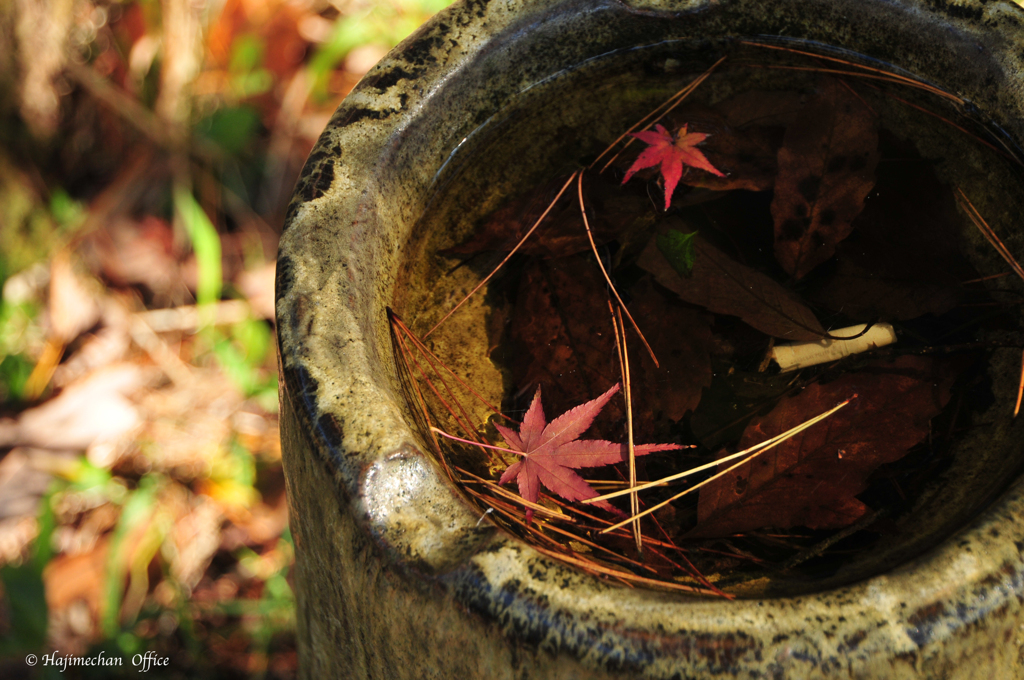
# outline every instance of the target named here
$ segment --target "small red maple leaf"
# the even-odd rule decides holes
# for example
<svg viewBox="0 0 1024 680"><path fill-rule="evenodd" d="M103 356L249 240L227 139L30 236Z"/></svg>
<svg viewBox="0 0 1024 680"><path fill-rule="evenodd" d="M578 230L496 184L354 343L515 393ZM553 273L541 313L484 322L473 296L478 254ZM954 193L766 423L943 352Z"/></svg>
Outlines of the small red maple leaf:
<svg viewBox="0 0 1024 680"><path fill-rule="evenodd" d="M650 146L642 151L625 175L623 184L631 178L638 170L659 165L665 184L665 211L670 207L672 195L683 173L684 166L699 168L720 177L726 176L713 166L696 146L710 136L703 133L687 133L687 125L683 125L675 137L661 125L657 124L655 131L648 130L630 135L646 143Z"/></svg>
<svg viewBox="0 0 1024 680"><path fill-rule="evenodd" d="M571 469L603 466L628 460L628 445L602 440L578 440L579 436L587 429L604 406L619 389L618 383L601 396L568 411L546 424L539 386L518 433L500 425L495 425L510 448L524 454L523 458L506 469L499 481L501 485L517 477L520 494L526 501L537 502L540 484L566 500L573 501L594 498L599 494ZM653 452L686 448L676 444L643 444L634 446L635 455L645 455ZM602 501L592 504L611 511L616 511L609 503ZM529 522L533 514L532 509L527 509L526 517Z"/></svg>

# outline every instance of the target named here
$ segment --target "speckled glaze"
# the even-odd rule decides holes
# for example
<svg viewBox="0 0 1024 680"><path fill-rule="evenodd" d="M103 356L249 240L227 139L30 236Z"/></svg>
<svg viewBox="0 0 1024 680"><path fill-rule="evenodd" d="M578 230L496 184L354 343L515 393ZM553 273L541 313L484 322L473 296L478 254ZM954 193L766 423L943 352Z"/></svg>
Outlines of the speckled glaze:
<svg viewBox="0 0 1024 680"><path fill-rule="evenodd" d="M634 45L684 38L773 35L838 45L893 63L968 99L1017 139L1024 139L1023 14L1012 2L973 0L482 0L458 3L424 26L371 71L338 110L307 161L285 224L278 264L277 307L282 385L281 430L291 521L297 548L296 585L301 675L306 678L518 678L1024 678L1024 482L1019 480L953 537L909 562L866 580L804 596L728 602L615 586L552 561L483 521L458 497L407 422L395 375L384 309L392 299L402 253L438 172L460 141L529 86L592 57ZM1024 260L1024 231L1017 231L1007 245ZM1002 435L1024 442L1023 417Z"/></svg>

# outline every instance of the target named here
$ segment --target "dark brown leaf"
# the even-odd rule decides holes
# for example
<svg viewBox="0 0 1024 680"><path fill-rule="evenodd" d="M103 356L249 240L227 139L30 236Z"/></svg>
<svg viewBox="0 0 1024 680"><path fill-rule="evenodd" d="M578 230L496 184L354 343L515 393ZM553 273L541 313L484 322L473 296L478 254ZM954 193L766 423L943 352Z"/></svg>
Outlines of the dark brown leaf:
<svg viewBox="0 0 1024 680"><path fill-rule="evenodd" d="M567 258L535 261L529 264L523 274L509 326L511 346L519 360L510 362L515 386L522 393L531 394L537 384L543 385L545 405L553 412L562 412L603 392L619 381L620 374L611 319L604 293L606 285L591 256L579 255ZM605 417L613 421L620 420L624 414L617 400L605 407ZM612 433L601 432L600 436L612 437Z"/></svg>
<svg viewBox="0 0 1024 680"><path fill-rule="evenodd" d="M732 126L737 128L758 127L788 127L798 116L805 103L804 96L797 92L777 90L773 91L757 90L747 90L717 105L716 108Z"/></svg>
<svg viewBox="0 0 1024 680"><path fill-rule="evenodd" d="M633 300L629 309L659 360L660 368L655 367L649 355L636 343L630 347L637 350L630 355L639 358L639 381L634 383L634 408L640 407L638 414L648 413L654 418L661 416L677 421L699 404L704 388L710 386L712 378L710 355L712 344L710 315L685 306L664 295L646 279L631 290ZM651 436L642 425L636 429L645 437Z"/></svg>
<svg viewBox="0 0 1024 680"><path fill-rule="evenodd" d="M878 159L878 138L876 117L842 80L827 79L787 130L778 157L778 172L772 209L775 226L775 254L782 266L796 278L802 278L813 268L833 255L837 243L848 236L853 228L853 221L863 208L865 198L874 185L874 172Z"/></svg>
<svg viewBox="0 0 1024 680"><path fill-rule="evenodd" d="M148 215L137 222L123 218L111 220L83 240L83 251L93 270L103 278L118 286L142 285L147 288L158 305L177 305L189 299L188 291L182 280L182 271L174 252L173 233L170 223Z"/></svg>
<svg viewBox="0 0 1024 680"><path fill-rule="evenodd" d="M254 313L258 318L273 319L275 311L274 293L275 285L276 263L272 261L254 268L246 270L239 274L237 281L237 286L249 303Z"/></svg>
<svg viewBox="0 0 1024 680"><path fill-rule="evenodd" d="M759 415L766 415L783 394L791 390L794 380L793 374L770 375L766 373L750 372L739 370L730 371L724 370L717 373L711 387L704 391L700 404L693 414L690 421L692 431L704 447L714 450L726 443L740 438L748 422Z"/></svg>
<svg viewBox="0 0 1024 680"><path fill-rule="evenodd" d="M657 282L680 296L684 301L704 307L712 312L737 316L751 326L771 336L788 340L815 340L824 336L824 330L812 312L785 288L768 277L733 260L698 235L695 240L696 255L691 276L685 279L671 266L652 239L637 261L638 265L652 274Z"/></svg>
<svg viewBox="0 0 1024 680"><path fill-rule="evenodd" d="M922 357L904 356L891 363L881 363L826 384L813 384L798 395L783 399L769 415L747 427L738 447L742 450L779 434L857 395L844 409L702 488L698 505L698 524L688 537L724 536L765 527L787 528L801 525L814 529L833 529L847 526L863 516L868 507L854 497L866 489L868 478L880 465L898 460L929 434L931 420L947 403L956 374L951 364Z"/></svg>
<svg viewBox="0 0 1024 680"><path fill-rule="evenodd" d="M524 359L510 363L517 389L526 394L534 385L543 384L545 404L553 411L564 411L619 381L620 371L604 281L591 257L577 256L565 259L534 262L526 269L509 326L512 345ZM710 355L711 347L710 316L687 307L658 291L645 280L632 289L630 310L661 362L657 369L637 340L629 344L633 379L634 420L637 438L652 437L656 432L652 422L663 416L676 421L698 404L703 390L711 381ZM608 423L620 424L625 415L621 404L615 400L605 407L605 416L595 426L602 437L615 438L619 432L608 429Z"/></svg>
<svg viewBox="0 0 1024 680"><path fill-rule="evenodd" d="M0 448L21 445L43 448L80 450L88 448L97 442L112 442L140 425L141 417L138 409L128 397L144 388L150 376L137 365L124 363L110 366L96 371L65 389L56 397L40 405L24 411L15 419L0 419Z"/></svg>
<svg viewBox="0 0 1024 680"><path fill-rule="evenodd" d="M770 209L772 198L771 192L735 191L730 193L727 199L708 202L700 206L700 212L693 219L698 225L702 221L700 217L706 218L714 228L728 239L729 253L735 253L735 259L762 272L773 274L777 280L788 276L775 259L774 250L774 227ZM718 242L721 248L725 246L725 242ZM704 234L713 239L713 233Z"/></svg>
<svg viewBox="0 0 1024 680"><path fill-rule="evenodd" d="M961 282L978 276L957 247L959 219L952 193L923 162L904 157L878 166L878 184L860 216L856 219L854 232L837 247L837 266L835 272L809 292L808 297L853 319L867 321L879 318L887 320L907 320L927 314L942 315L959 303L963 292Z"/></svg>
<svg viewBox="0 0 1024 680"><path fill-rule="evenodd" d="M65 344L69 343L94 325L100 319L100 307L97 301L97 292L94 285L76 270L69 251L63 250L55 254L51 262L49 306L51 329L55 337Z"/></svg>
<svg viewBox="0 0 1024 680"><path fill-rule="evenodd" d="M621 187L610 174L588 174L584 179L584 191L590 227L598 244L604 243L631 229L651 224L655 218L654 206L645 193L630 187ZM517 197L489 216L470 239L448 250L444 254L469 255L485 251L510 251L534 224L567 180L561 176L539 187L528 195ZM520 249L519 253L550 258L567 256L589 250L590 246L581 216L575 187L571 187L560 199L544 221Z"/></svg>

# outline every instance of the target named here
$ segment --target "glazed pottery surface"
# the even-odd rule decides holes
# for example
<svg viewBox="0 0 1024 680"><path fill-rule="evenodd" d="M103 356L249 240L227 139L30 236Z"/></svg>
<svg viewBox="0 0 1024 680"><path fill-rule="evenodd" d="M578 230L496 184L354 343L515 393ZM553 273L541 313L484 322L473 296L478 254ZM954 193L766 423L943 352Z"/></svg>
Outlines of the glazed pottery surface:
<svg viewBox="0 0 1024 680"><path fill-rule="evenodd" d="M962 96L1016 140L1024 139L1024 12L1011 2L946 0L476 0L457 3L421 28L371 71L338 109L307 161L285 224L278 264L277 315L281 357L282 443L297 561L295 572L301 672L307 678L914 678L1024 678L1024 485L1007 462L1005 490L998 498L966 503L957 533L905 560L897 545L871 575L792 596L724 601L624 586L596 578L546 557L480 518L449 483L409 419L397 377L386 315L417 224L451 156L479 127L539 83L580 68L600 55L677 41L711 52L735 37L768 36L841 47L878 59ZM1019 449L1024 437L1024 417L992 436ZM998 393L1016 393L1016 375L994 376ZM1018 228L1006 245L1024 260L1024 230ZM528 177L543 153L504 172Z"/></svg>

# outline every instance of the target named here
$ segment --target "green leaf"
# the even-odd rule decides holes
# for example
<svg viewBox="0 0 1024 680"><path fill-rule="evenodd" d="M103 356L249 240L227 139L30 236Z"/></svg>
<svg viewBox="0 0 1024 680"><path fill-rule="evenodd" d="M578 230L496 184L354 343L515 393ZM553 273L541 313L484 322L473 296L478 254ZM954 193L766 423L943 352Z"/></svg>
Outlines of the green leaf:
<svg viewBox="0 0 1024 680"><path fill-rule="evenodd" d="M338 66L352 49L366 45L377 45L388 48L395 46L416 29L433 14L450 4L451 0L388 0L369 4L366 10L346 14L338 19L328 40L319 46L309 61L307 69L313 83L312 90L315 98L323 98L326 82L331 71Z"/></svg>
<svg viewBox="0 0 1024 680"><path fill-rule="evenodd" d="M52 191L50 202L50 212L56 222L64 229L73 229L80 225L85 219L87 212L81 203L71 198L69 194L63 189L59 187Z"/></svg>
<svg viewBox="0 0 1024 680"><path fill-rule="evenodd" d="M5 565L0 568L0 578L8 604L10 630L7 636L0 640L0 656L11 656L39 650L45 646L48 627L48 612L42 575L53 554L51 539L56 523L51 503L52 496L61 488L59 483L53 486L41 500L38 518L38 534L34 542L31 558L21 565Z"/></svg>
<svg viewBox="0 0 1024 680"><path fill-rule="evenodd" d="M267 356L271 345L272 339L269 327L266 323L260 320L250 318L234 324L231 329L231 335L244 352L245 359L250 366L257 367L263 363Z"/></svg>
<svg viewBox="0 0 1024 680"><path fill-rule="evenodd" d="M28 358L20 354L5 356L0 363L0 399L12 402L21 401L24 397L24 389L27 381L33 369L33 364Z"/></svg>
<svg viewBox="0 0 1024 680"><path fill-rule="evenodd" d="M223 108L215 111L201 121L196 128L199 133L214 142L229 154L236 156L241 154L247 149L251 147L256 136L260 132L261 123L258 111L250 105ZM257 74L252 74L254 78L262 78Z"/></svg>
<svg viewBox="0 0 1024 680"><path fill-rule="evenodd" d="M263 65L265 48L263 40L259 36L252 34L244 34L236 37L233 43L228 70L233 73L242 73L251 71Z"/></svg>
<svg viewBox="0 0 1024 680"><path fill-rule="evenodd" d="M251 452L235 439L232 439L230 449L230 465L233 481L240 485L249 487L253 487L256 481L256 467L254 458Z"/></svg>
<svg viewBox="0 0 1024 680"><path fill-rule="evenodd" d="M658 235L656 241L658 249L676 271L682 276L687 277L691 275L696 256L694 239L698 232L693 232L686 234L673 229L667 233Z"/></svg>
<svg viewBox="0 0 1024 680"><path fill-rule="evenodd" d="M106 569L104 608L102 616L102 628L105 635L110 639L120 632L120 614L128 568L127 555L123 555L125 540L132 531L150 518L156 507L157 495L161 486L161 479L155 475L146 475L141 479L138 488L130 494L122 509L120 517L110 539Z"/></svg>
<svg viewBox="0 0 1024 680"><path fill-rule="evenodd" d="M272 347L272 338L269 327L264 321L250 318L232 325L226 336L218 329L210 329L209 336L212 340L212 350L222 369L247 398L267 392L272 392L272 401L276 401L276 372L268 372L264 365Z"/></svg>
<svg viewBox="0 0 1024 680"><path fill-rule="evenodd" d="M198 272L197 301L200 306L211 304L219 300L222 286L221 245L218 233L202 208L196 201L190 192L180 185L174 188L174 203L176 211L191 241L196 257Z"/></svg>
<svg viewBox="0 0 1024 680"><path fill-rule="evenodd" d="M0 644L0 654L7 656L40 649L45 645L48 625L48 612L45 597L45 590L41 571L37 571L31 562L17 566L4 565L0 570L0 576L8 603L11 625L10 636Z"/></svg>

